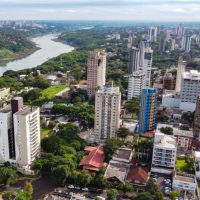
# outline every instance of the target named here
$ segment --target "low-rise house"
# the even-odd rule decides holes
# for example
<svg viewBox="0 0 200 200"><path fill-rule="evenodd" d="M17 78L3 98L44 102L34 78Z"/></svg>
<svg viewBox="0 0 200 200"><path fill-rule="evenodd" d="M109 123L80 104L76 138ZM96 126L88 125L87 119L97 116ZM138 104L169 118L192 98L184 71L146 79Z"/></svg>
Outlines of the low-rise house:
<svg viewBox="0 0 200 200"><path fill-rule="evenodd" d="M133 153L132 149L124 147L122 147L118 149L113 156L112 159L113 160L126 163L130 163L132 159L133 155Z"/></svg>
<svg viewBox="0 0 200 200"><path fill-rule="evenodd" d="M86 169L92 171L98 171L104 166L106 166L105 159L104 148L102 146L94 147L90 146L86 146L84 150L88 152L89 152L89 154L85 156L84 156L79 165L82 169Z"/></svg>
<svg viewBox="0 0 200 200"><path fill-rule="evenodd" d="M42 111L49 111L53 108L54 102L52 101L48 101L50 102L45 102L42 106Z"/></svg>
<svg viewBox="0 0 200 200"><path fill-rule="evenodd" d="M174 177L173 178L172 188L175 190L180 191L188 191L196 193L197 186L197 182L195 176L190 174L186 174L176 173Z"/></svg>
<svg viewBox="0 0 200 200"><path fill-rule="evenodd" d="M188 131L184 130L175 129L174 128L173 133L176 138L177 142L177 146L178 150L185 151L190 150L192 147L193 133L192 131Z"/></svg>

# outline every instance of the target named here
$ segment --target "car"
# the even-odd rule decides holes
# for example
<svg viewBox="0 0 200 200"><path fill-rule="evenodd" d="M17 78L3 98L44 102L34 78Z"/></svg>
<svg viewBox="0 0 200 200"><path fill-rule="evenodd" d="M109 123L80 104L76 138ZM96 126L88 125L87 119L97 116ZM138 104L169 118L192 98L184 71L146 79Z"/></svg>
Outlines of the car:
<svg viewBox="0 0 200 200"><path fill-rule="evenodd" d="M74 189L80 190L81 188L77 186L75 186Z"/></svg>
<svg viewBox="0 0 200 200"><path fill-rule="evenodd" d="M82 191L88 191L88 188L81 188Z"/></svg>
<svg viewBox="0 0 200 200"><path fill-rule="evenodd" d="M72 192L70 192L69 195L71 196L75 193Z"/></svg>
<svg viewBox="0 0 200 200"><path fill-rule="evenodd" d="M74 186L73 185L69 185L68 188L70 189L74 189Z"/></svg>

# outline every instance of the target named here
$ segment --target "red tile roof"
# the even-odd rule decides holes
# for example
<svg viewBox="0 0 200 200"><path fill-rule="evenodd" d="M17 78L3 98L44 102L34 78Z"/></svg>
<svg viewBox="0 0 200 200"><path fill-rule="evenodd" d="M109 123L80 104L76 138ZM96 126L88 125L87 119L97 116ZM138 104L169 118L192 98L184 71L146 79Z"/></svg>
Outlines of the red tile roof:
<svg viewBox="0 0 200 200"><path fill-rule="evenodd" d="M96 147L86 146L84 150L87 151L89 151L89 154L86 156L84 156L79 165L83 167L83 169L86 169L94 171L99 171L101 167L105 166L104 165L104 162L105 158L104 151L103 147L100 146Z"/></svg>
<svg viewBox="0 0 200 200"><path fill-rule="evenodd" d="M147 183L148 179L148 173L147 169L142 167L132 166L129 171L128 175L127 176L127 180L131 181L135 182L133 181L138 181L142 183Z"/></svg>

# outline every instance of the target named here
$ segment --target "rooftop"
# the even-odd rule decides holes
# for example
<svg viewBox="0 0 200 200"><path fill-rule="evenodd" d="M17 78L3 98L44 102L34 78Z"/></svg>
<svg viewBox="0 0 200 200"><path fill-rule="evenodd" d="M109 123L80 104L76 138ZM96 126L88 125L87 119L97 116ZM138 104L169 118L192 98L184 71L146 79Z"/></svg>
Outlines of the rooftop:
<svg viewBox="0 0 200 200"><path fill-rule="evenodd" d="M183 78L186 79L196 80L200 80L200 72L196 70L191 70L188 72L183 72Z"/></svg>
<svg viewBox="0 0 200 200"><path fill-rule="evenodd" d="M193 138L193 132L191 131L183 130L175 129L173 130L174 136L190 137Z"/></svg>
<svg viewBox="0 0 200 200"><path fill-rule="evenodd" d="M120 93L119 87L114 87L110 86L112 87L103 86L96 92L99 93L106 93L113 94L111 93L116 94Z"/></svg>
<svg viewBox="0 0 200 200"><path fill-rule="evenodd" d="M196 183L194 175L186 174L176 174L173 179L175 180L191 183Z"/></svg>
<svg viewBox="0 0 200 200"><path fill-rule="evenodd" d="M168 135L165 134L158 131L156 131L154 141L154 146L162 148L167 148L172 149L176 148L176 138L174 136Z"/></svg>
<svg viewBox="0 0 200 200"><path fill-rule="evenodd" d="M115 157L117 159L121 159L128 160L128 162L131 158L133 153L132 150L133 149L123 147L121 148L120 148L114 153L116 154L114 154L112 159L115 160Z"/></svg>
<svg viewBox="0 0 200 200"><path fill-rule="evenodd" d="M28 107L23 107L23 109L14 114L19 115L24 115L25 116L31 113L32 113L38 109L38 107L33 106L35 107L30 107L26 106Z"/></svg>
<svg viewBox="0 0 200 200"><path fill-rule="evenodd" d="M9 105L5 107L0 110L0 113L6 113L11 112L11 106Z"/></svg>

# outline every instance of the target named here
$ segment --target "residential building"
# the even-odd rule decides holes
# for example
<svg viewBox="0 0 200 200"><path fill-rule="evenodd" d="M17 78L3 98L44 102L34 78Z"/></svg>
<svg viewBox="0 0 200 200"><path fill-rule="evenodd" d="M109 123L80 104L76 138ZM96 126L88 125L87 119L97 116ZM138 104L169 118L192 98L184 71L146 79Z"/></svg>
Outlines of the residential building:
<svg viewBox="0 0 200 200"><path fill-rule="evenodd" d="M182 38L185 32L183 24L179 24L176 29L176 35L180 38Z"/></svg>
<svg viewBox="0 0 200 200"><path fill-rule="evenodd" d="M175 88L176 81L175 80L171 73L167 73L163 78L163 89L166 90L164 89L169 90L174 90Z"/></svg>
<svg viewBox="0 0 200 200"><path fill-rule="evenodd" d="M142 69L144 64L144 61L145 49L150 47L150 42L149 42L145 40L141 40L139 45L140 53L140 59L139 63L140 69Z"/></svg>
<svg viewBox="0 0 200 200"><path fill-rule="evenodd" d="M164 107L175 108L179 108L180 106L180 95L176 95L178 94L173 90L164 90L164 92L162 98L162 106Z"/></svg>
<svg viewBox="0 0 200 200"><path fill-rule="evenodd" d="M164 36L160 38L159 45L159 51L161 52L165 52L166 48L166 45L167 41L165 36Z"/></svg>
<svg viewBox="0 0 200 200"><path fill-rule="evenodd" d="M128 69L128 74L134 74L132 73L139 70L140 54L140 49L137 47L132 47L131 49L130 47L129 54Z"/></svg>
<svg viewBox="0 0 200 200"><path fill-rule="evenodd" d="M95 133L98 141L99 140L103 140L109 138L115 137L116 132L118 129L120 124L119 123L120 115L121 95L119 88L120 87L116 87L110 86L112 87L103 86L96 92L95 105Z"/></svg>
<svg viewBox="0 0 200 200"><path fill-rule="evenodd" d="M182 50L183 50L187 53L189 53L191 49L191 36L189 35L184 35L182 39Z"/></svg>
<svg viewBox="0 0 200 200"><path fill-rule="evenodd" d="M198 186L197 187L197 182L195 176L191 174L188 174L176 173L174 177L173 178L172 188L175 190L180 191L186 191L196 193L197 188Z"/></svg>
<svg viewBox="0 0 200 200"><path fill-rule="evenodd" d="M192 131L188 131L184 130L174 129L173 132L174 137L176 137L177 142L177 146L178 150L182 151L186 151L191 149L192 147L193 134Z"/></svg>
<svg viewBox="0 0 200 200"><path fill-rule="evenodd" d="M135 97L139 97L141 93L141 91L145 86L145 73L144 75L143 71L140 70L133 73L134 74L129 75L128 80L128 100L130 100L134 98Z"/></svg>
<svg viewBox="0 0 200 200"><path fill-rule="evenodd" d="M171 38L170 41L170 50L173 51L175 50L176 46L176 39L175 38Z"/></svg>
<svg viewBox="0 0 200 200"><path fill-rule="evenodd" d="M154 139L153 151L152 162L152 167L151 171L156 172L156 171L162 173L172 173L172 171L175 166L176 157L177 145L176 139L174 136L168 135L165 134L158 131L156 131Z"/></svg>
<svg viewBox="0 0 200 200"><path fill-rule="evenodd" d="M0 140L0 163L8 162L7 161L17 166L18 170L23 173L27 174L31 173L30 166L34 160L40 156L40 112L38 107L31 107L23 106L23 97L16 97L11 101L11 105L8 106L0 110L0 133L1 131Z"/></svg>
<svg viewBox="0 0 200 200"><path fill-rule="evenodd" d="M156 128L156 115L157 97L157 92L155 88L150 88L152 89L143 89L141 94L140 97L140 104L139 121L139 129L138 131L139 133L143 133L148 131L155 130Z"/></svg>
<svg viewBox="0 0 200 200"><path fill-rule="evenodd" d="M157 38L158 28L154 26L150 27L149 26L148 33L148 40L151 42L156 42L157 40Z"/></svg>
<svg viewBox="0 0 200 200"><path fill-rule="evenodd" d="M105 158L104 149L102 146L94 147L90 146L86 146L84 150L88 152L89 152L89 154L85 156L84 156L79 165L80 166L84 169L91 171L98 171L104 166L106 166L106 163L104 163Z"/></svg>
<svg viewBox="0 0 200 200"><path fill-rule="evenodd" d="M188 72L184 72L182 75L182 81L180 99L181 97L180 105L180 109L184 111L189 111L193 112L195 110L196 106L196 104L197 98L200 93L200 72L199 72L196 70L191 70Z"/></svg>
<svg viewBox="0 0 200 200"><path fill-rule="evenodd" d="M186 61L184 61L182 57L179 57L178 64L177 72L176 81L176 87L175 89L176 93L180 93L181 89L182 74L182 73L186 71Z"/></svg>
<svg viewBox="0 0 200 200"><path fill-rule="evenodd" d="M199 139L200 141L200 95L198 95L196 103L195 115L194 116L193 131L194 137Z"/></svg>
<svg viewBox="0 0 200 200"><path fill-rule="evenodd" d="M195 165L195 174L197 179L200 180L200 151L194 151Z"/></svg>
<svg viewBox="0 0 200 200"><path fill-rule="evenodd" d="M106 54L104 50L95 50L91 52L90 52L87 65L87 90L89 98L90 98L94 97L96 92L97 88L102 86L105 85L106 67Z"/></svg>
<svg viewBox="0 0 200 200"><path fill-rule="evenodd" d="M148 89L151 85L151 70L152 66L153 52L153 48L152 50L149 46L149 48L146 48L144 54L144 58L143 65L142 69L144 74L145 74L145 84Z"/></svg>

